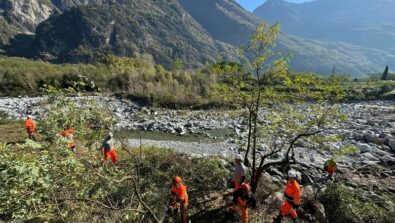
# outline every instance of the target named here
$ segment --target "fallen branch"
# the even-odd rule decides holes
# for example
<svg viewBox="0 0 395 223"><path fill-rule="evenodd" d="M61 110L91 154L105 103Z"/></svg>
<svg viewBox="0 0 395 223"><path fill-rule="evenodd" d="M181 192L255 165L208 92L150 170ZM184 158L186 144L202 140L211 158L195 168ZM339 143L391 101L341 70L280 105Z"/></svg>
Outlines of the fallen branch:
<svg viewBox="0 0 395 223"><path fill-rule="evenodd" d="M134 191L136 195L138 200L147 211L150 216L156 221L154 222L160 223L162 222L155 214L153 210L143 201L139 192L138 191L137 183L134 177L127 175L129 176L124 176L123 178L119 180L113 179L109 179L109 178L98 173L95 173L100 177L110 180L117 183L120 183L126 180L132 180L133 184Z"/></svg>

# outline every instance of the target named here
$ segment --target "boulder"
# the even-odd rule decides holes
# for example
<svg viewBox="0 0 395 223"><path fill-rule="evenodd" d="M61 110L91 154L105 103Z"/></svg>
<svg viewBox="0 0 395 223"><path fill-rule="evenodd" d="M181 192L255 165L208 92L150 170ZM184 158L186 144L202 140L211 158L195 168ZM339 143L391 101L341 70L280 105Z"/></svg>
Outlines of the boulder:
<svg viewBox="0 0 395 223"><path fill-rule="evenodd" d="M387 135L384 137L384 144L388 146L389 146L389 143L390 141L395 139L395 138L391 137L393 136Z"/></svg>
<svg viewBox="0 0 395 223"><path fill-rule="evenodd" d="M374 133L369 131L370 132L366 132L363 134L363 138L366 143L370 143L374 141L375 136Z"/></svg>
<svg viewBox="0 0 395 223"><path fill-rule="evenodd" d="M395 166L395 158L388 156L382 156L384 157L380 157L380 160L383 165L390 166Z"/></svg>
<svg viewBox="0 0 395 223"><path fill-rule="evenodd" d="M391 149L393 153L394 152L395 154L395 139L390 139L388 143L388 145Z"/></svg>
<svg viewBox="0 0 395 223"><path fill-rule="evenodd" d="M284 200L284 196L283 193L279 192L275 192L275 193L269 196L265 201L266 204L270 204L270 208L271 206L274 210L278 210L281 206Z"/></svg>
<svg viewBox="0 0 395 223"><path fill-rule="evenodd" d="M369 152L365 152L367 153L364 153L360 155L364 160L373 161L380 161L380 160L377 156L376 154L376 156L373 154Z"/></svg>
<svg viewBox="0 0 395 223"><path fill-rule="evenodd" d="M315 206L316 210L314 214L314 217L318 223L327 223L328 221L326 217L324 205L320 203L316 203Z"/></svg>
<svg viewBox="0 0 395 223"><path fill-rule="evenodd" d="M372 150L371 146L367 144L363 143L358 143L357 146L361 153L365 153L373 151Z"/></svg>
<svg viewBox="0 0 395 223"><path fill-rule="evenodd" d="M388 155L388 152L384 150L381 149L381 147L377 148L373 148L372 153L377 155L378 156L384 156Z"/></svg>

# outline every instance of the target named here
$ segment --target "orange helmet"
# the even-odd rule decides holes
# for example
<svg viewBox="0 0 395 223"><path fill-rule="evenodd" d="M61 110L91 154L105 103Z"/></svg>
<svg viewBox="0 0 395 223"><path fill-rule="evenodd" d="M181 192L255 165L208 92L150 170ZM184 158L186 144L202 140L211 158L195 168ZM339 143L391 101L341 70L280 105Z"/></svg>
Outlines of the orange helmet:
<svg viewBox="0 0 395 223"><path fill-rule="evenodd" d="M242 185L242 189L249 192L250 191L250 187L248 183L243 183Z"/></svg>
<svg viewBox="0 0 395 223"><path fill-rule="evenodd" d="M182 181L180 177L179 176L175 176L173 179L173 181L177 183L181 183Z"/></svg>

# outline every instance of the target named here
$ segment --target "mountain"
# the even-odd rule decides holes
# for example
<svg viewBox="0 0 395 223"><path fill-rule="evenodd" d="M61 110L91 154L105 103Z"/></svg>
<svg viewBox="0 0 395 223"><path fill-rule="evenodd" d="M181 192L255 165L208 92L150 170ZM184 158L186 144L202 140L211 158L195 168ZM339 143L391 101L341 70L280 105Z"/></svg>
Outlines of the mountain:
<svg viewBox="0 0 395 223"><path fill-rule="evenodd" d="M290 65L291 70L310 72L314 72L320 74L331 74L334 64L336 67L336 74L346 74L358 77L366 76L367 74L380 72L387 65L391 67L395 67L395 55L382 50L370 48L344 43L328 42L309 39L303 39L298 37L286 35L281 35L277 44L282 51L292 55L289 65Z"/></svg>
<svg viewBox="0 0 395 223"><path fill-rule="evenodd" d="M144 55L152 56L155 62L170 66L176 58L181 58L188 67L192 67L214 61L216 57L222 53L225 57L232 58L234 47L230 45L212 39L210 35L185 11L177 1L153 0L125 0L117 4L105 4L74 8L59 15L53 16L38 26L34 43L34 51L43 56L59 62L94 62L103 54L112 54L137 57Z"/></svg>
<svg viewBox="0 0 395 223"><path fill-rule="evenodd" d="M51 1L47 0L28 0L30 1L22 0L0 0L0 45L8 42L11 37L19 33L30 34L34 33L37 25L42 22L49 18L49 16L56 12L56 8Z"/></svg>
<svg viewBox="0 0 395 223"><path fill-rule="evenodd" d="M244 9L233 0L74 0L34 0L28 1L16 0L5 0L0 3L2 11L0 18L0 27L7 27L2 30L0 38L5 40L4 44L10 36L14 36L9 46L2 46L8 55L40 58L55 62L94 62L100 59L104 54L112 54L137 57L152 57L154 61L169 67L176 58L182 59L187 67L197 67L206 62L213 62L219 55L226 59L237 60L236 47L246 45L255 28L262 20ZM325 74L330 74L335 62L338 73L344 73L356 76L362 76L368 73L381 71L385 65L395 66L394 55L385 51L343 43L335 43L305 39L280 33L277 45L285 53L293 54L293 58L290 62L291 71L309 71ZM36 34L31 34L37 26Z"/></svg>
<svg viewBox="0 0 395 223"><path fill-rule="evenodd" d="M337 71L343 74L351 74L355 76L363 76L369 73L380 71L388 64L395 66L395 55L381 50L367 48L350 44L329 42L306 39L288 35L281 33L278 38L277 45L285 54L291 54L293 57L290 63L291 70L305 72L316 72L322 74L327 74L331 73L334 63L336 63ZM252 14L244 9L233 0L179 0L182 5L215 39L238 46L245 45L257 26L262 20ZM286 5L294 5L296 4L280 1ZM278 1L268 1L267 3L274 2Z"/></svg>
<svg viewBox="0 0 395 223"><path fill-rule="evenodd" d="M255 28L261 21L255 16L241 7L238 3L232 0L180 0L180 3L192 16L196 20L216 39L236 46L240 46L245 45L248 41Z"/></svg>
<svg viewBox="0 0 395 223"><path fill-rule="evenodd" d="M395 1L391 0L318 0L301 4L290 3L283 0L268 0L254 11L254 14L260 18L269 22L281 21L282 25L282 29L285 33L301 37L327 41L339 41L362 46L381 49L390 52L395 53L395 14L393 11L395 8Z"/></svg>

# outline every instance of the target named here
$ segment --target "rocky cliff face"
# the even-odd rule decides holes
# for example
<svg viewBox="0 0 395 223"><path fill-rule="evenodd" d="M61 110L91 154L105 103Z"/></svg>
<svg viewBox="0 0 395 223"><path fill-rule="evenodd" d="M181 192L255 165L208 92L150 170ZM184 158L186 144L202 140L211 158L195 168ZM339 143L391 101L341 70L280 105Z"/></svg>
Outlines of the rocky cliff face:
<svg viewBox="0 0 395 223"><path fill-rule="evenodd" d="M13 37L18 34L33 34L38 24L49 18L53 14L57 12L56 7L48 0L0 0L0 46L3 45L8 44Z"/></svg>
<svg viewBox="0 0 395 223"><path fill-rule="evenodd" d="M109 54L137 57L148 54L154 58L155 62L170 66L176 58L182 59L187 66L191 67L209 61L214 61L217 55L224 51L227 57L233 47L215 41L181 6L177 1L149 0L126 0L121 3L100 5L93 7L85 7L73 8L40 24L36 33L35 49L40 55L44 53L61 62L91 62L100 59L100 55Z"/></svg>
<svg viewBox="0 0 395 223"><path fill-rule="evenodd" d="M236 46L243 46L248 42L250 35L254 32L255 28L261 21L255 16L244 9L234 1L222 0L180 0L180 4L216 39Z"/></svg>
<svg viewBox="0 0 395 223"><path fill-rule="evenodd" d="M50 1L42 0L4 0L0 3L0 7L2 11L2 15L7 21L11 25L26 33L34 33L35 29L37 25L50 17L57 10L54 6Z"/></svg>
<svg viewBox="0 0 395 223"><path fill-rule="evenodd" d="M101 6L105 4L109 4L116 3L121 4L126 0L51 0L54 5L60 10L64 12L65 11L69 10L73 7L86 6Z"/></svg>

